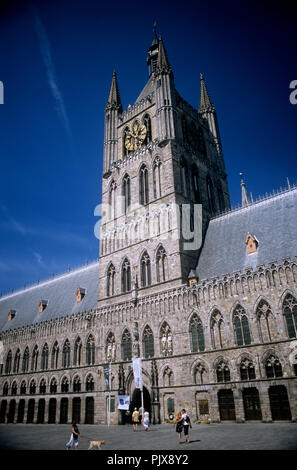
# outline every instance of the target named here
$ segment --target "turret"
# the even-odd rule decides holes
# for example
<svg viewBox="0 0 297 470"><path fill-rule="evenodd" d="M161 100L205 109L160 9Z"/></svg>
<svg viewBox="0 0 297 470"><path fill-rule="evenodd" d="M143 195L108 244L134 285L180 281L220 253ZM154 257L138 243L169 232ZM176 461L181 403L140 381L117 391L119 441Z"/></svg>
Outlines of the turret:
<svg viewBox="0 0 297 470"><path fill-rule="evenodd" d="M117 160L118 151L117 150L118 137L117 134L118 117L122 112L122 106L117 80L116 72L114 70L113 74L110 90L107 102L105 109L105 123L104 146L104 174L108 172L112 163Z"/></svg>

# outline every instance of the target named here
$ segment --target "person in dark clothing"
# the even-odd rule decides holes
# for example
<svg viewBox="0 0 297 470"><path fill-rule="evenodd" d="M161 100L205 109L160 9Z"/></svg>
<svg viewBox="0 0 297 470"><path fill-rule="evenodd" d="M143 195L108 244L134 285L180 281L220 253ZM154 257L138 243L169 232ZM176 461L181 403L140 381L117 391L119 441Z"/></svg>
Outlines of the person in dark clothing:
<svg viewBox="0 0 297 470"><path fill-rule="evenodd" d="M73 421L72 426L72 431L71 436L69 441L66 445L67 450L68 450L72 447L74 447L76 451L77 449L78 451L78 441L79 435L80 433L77 425L75 421Z"/></svg>
<svg viewBox="0 0 297 470"><path fill-rule="evenodd" d="M182 413L183 425L184 433L186 440L187 443L189 443L189 427L192 428L191 421L189 415L187 414L185 409L182 409Z"/></svg>

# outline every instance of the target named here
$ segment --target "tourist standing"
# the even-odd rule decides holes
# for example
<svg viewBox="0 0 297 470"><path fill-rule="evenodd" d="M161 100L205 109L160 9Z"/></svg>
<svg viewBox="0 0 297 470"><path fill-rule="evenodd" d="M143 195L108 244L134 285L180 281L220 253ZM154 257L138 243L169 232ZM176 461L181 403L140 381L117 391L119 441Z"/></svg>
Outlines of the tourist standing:
<svg viewBox="0 0 297 470"><path fill-rule="evenodd" d="M144 409L143 419L144 420L142 420L145 431L148 431L149 423L149 412L145 410Z"/></svg>
<svg viewBox="0 0 297 470"><path fill-rule="evenodd" d="M192 428L191 421L189 415L187 414L185 409L182 409L182 413L183 425L184 433L186 440L187 443L189 443L189 427Z"/></svg>
<svg viewBox="0 0 297 470"><path fill-rule="evenodd" d="M176 431L178 434L179 443L181 444L181 435L183 428L183 418L181 412L179 411L176 416L175 422L176 424Z"/></svg>
<svg viewBox="0 0 297 470"><path fill-rule="evenodd" d="M133 431L136 431L136 433L138 429L139 417L139 412L136 407L133 412L132 417Z"/></svg>

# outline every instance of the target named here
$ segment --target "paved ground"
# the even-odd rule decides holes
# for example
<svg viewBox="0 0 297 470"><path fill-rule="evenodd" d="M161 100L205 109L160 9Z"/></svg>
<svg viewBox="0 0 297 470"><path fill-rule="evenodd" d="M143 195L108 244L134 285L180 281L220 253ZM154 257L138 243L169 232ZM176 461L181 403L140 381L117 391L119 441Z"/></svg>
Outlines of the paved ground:
<svg viewBox="0 0 297 470"><path fill-rule="evenodd" d="M190 443L178 444L178 437L174 426L168 424L152 426L149 431L145 432L142 427L137 433L133 432L131 425L119 426L87 425L78 425L81 434L95 440L102 439L106 441L105 450L142 450L146 449L153 450L230 450L297 450L297 423L283 423L270 424L260 423L251 423L237 424L233 423L223 424L195 424L190 431ZM0 424L0 450L63 450L71 432L71 425L4 424ZM86 450L89 444L86 438L80 437L80 450Z"/></svg>

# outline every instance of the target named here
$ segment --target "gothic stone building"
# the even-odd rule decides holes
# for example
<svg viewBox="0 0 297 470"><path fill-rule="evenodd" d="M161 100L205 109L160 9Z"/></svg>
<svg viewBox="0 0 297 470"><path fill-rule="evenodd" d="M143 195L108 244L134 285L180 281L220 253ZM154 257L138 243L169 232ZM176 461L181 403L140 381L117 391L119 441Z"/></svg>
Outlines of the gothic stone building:
<svg viewBox="0 0 297 470"><path fill-rule="evenodd" d="M297 420L297 355L296 346L297 324L297 244L296 239L297 189L292 187L254 202L250 200L242 179L242 207L230 210L229 193L216 112L201 75L200 108L195 110L180 95L175 87L173 74L162 39L155 34L147 59L149 78L134 105L123 110L115 71L105 110L104 167L102 182L103 215L100 227L100 254L99 261L1 297L0 302L0 325L3 350L0 380L0 422L29 423L69 423L73 418L82 423L107 423L109 404L112 424L125 423L130 416L117 408L117 396L125 394L131 396L131 407L140 406L140 392L135 387L132 369L132 357L142 357L144 407L149 410L152 423L165 423L178 409L186 408L194 421L255 420L267 422L278 420ZM111 363L111 389L110 398L103 371L103 363ZM183 227L190 227L191 235L184 231Z"/></svg>

